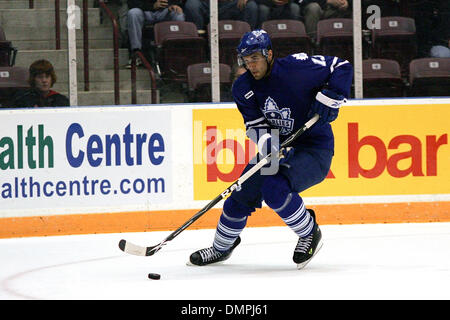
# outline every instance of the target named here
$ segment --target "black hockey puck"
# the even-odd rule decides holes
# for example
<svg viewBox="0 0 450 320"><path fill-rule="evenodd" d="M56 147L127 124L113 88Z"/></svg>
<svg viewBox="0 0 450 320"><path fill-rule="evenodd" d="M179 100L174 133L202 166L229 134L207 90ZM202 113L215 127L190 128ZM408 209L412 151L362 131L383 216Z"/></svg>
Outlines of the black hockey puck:
<svg viewBox="0 0 450 320"><path fill-rule="evenodd" d="M161 275L156 273L149 273L148 276L149 279L158 280L161 278Z"/></svg>

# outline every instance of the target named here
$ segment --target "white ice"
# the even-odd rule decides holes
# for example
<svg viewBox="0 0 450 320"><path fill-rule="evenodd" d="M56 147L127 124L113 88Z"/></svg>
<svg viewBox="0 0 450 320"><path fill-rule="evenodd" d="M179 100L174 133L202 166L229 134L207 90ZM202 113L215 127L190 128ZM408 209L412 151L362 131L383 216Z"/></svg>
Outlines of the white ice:
<svg viewBox="0 0 450 320"><path fill-rule="evenodd" d="M141 245L156 245L171 232L128 233L0 239L0 299L145 299L149 300L204 299L270 299L274 300L323 299L450 299L450 223L412 223L406 224L327 225L321 227L324 241L322 249L303 270L297 270L292 260L292 253L296 243L296 236L286 227L246 228L241 235L242 241L229 260L222 264L203 267L186 266L186 261L193 251L211 245L215 230L186 230L151 257L131 256L120 251L117 244L123 238ZM148 273L161 273L161 280L151 280L146 277Z"/></svg>

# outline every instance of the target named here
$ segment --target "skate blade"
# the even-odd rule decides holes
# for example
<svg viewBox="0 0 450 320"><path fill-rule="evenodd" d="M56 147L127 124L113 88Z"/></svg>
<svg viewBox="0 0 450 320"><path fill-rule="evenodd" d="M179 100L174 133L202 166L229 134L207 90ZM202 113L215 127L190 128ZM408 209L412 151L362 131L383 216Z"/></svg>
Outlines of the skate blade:
<svg viewBox="0 0 450 320"><path fill-rule="evenodd" d="M319 251L321 248L323 244L322 238L319 242L317 247L312 257L309 259L301 263L297 264L297 269L303 269L314 257Z"/></svg>
<svg viewBox="0 0 450 320"><path fill-rule="evenodd" d="M219 265L224 263L227 259L220 261L204 265L199 265L193 264L189 259L186 263L187 266L200 267L215 265Z"/></svg>
<svg viewBox="0 0 450 320"><path fill-rule="evenodd" d="M186 263L187 266L201 267L205 266L216 265L223 264L227 260L229 259L231 255L226 258L222 260L215 262L204 265L199 265L193 264L190 260L190 258Z"/></svg>

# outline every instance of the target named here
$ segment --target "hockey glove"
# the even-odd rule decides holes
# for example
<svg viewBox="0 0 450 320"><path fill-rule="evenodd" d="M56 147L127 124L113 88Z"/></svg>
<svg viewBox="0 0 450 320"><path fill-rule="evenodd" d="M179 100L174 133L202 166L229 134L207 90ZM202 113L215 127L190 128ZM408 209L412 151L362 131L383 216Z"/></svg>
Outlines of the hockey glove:
<svg viewBox="0 0 450 320"><path fill-rule="evenodd" d="M287 162L293 157L294 153L294 147L285 147L287 148L283 148L281 151L279 163L280 165Z"/></svg>
<svg viewBox="0 0 450 320"><path fill-rule="evenodd" d="M320 117L317 123L323 124L327 122L332 122L337 118L341 105L347 101L345 97L327 89L325 89L316 94L316 100L312 104L309 114L311 116L317 113Z"/></svg>

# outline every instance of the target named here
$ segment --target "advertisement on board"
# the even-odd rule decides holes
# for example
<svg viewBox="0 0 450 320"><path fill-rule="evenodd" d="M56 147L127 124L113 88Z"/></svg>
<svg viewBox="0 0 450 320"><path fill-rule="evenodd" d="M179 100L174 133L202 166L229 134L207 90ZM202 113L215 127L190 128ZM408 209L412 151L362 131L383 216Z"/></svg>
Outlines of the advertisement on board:
<svg viewBox="0 0 450 320"><path fill-rule="evenodd" d="M7 208L8 212L39 209L41 214L47 208L64 208L75 211L84 207L95 208L122 207L129 205L148 209L152 204L172 202L171 139L171 113L163 110L124 108L107 108L100 111L95 108L70 109L39 112L3 113L0 129L0 199L3 209Z"/></svg>
<svg viewBox="0 0 450 320"><path fill-rule="evenodd" d="M332 123L335 136L335 153L330 171L325 181L303 192L302 197L319 197L442 194L450 193L450 161L449 128L450 108L445 104L383 105L366 105L359 106L355 105L343 107L337 120ZM194 160L194 200L209 200L225 189L238 178L246 164L257 152L255 144L246 137L242 117L236 109L213 109L209 110L193 110Z"/></svg>

